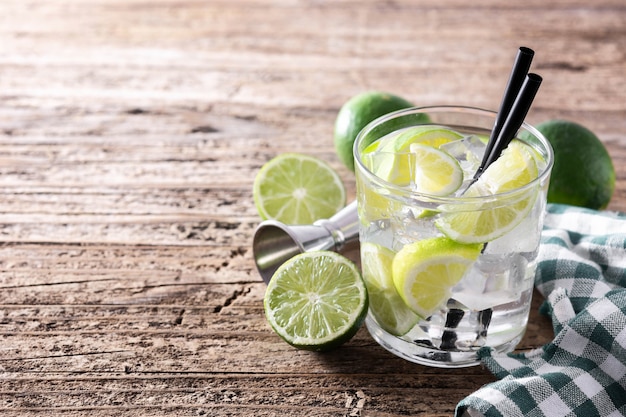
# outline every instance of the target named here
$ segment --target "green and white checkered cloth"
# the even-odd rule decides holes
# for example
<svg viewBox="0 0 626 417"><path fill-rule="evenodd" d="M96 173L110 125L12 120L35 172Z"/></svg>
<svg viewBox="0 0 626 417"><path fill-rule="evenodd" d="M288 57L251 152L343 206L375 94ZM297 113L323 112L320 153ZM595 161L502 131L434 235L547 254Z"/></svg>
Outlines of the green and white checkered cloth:
<svg viewBox="0 0 626 417"><path fill-rule="evenodd" d="M548 300L541 309L552 316L555 338L551 343L526 353L494 354L487 347L480 351L481 360L500 381L486 385L459 403L456 410L456 416L481 416L494 417L537 416L560 417L626 416L626 213L600 212L571 206L550 204L545 221L535 286Z"/></svg>

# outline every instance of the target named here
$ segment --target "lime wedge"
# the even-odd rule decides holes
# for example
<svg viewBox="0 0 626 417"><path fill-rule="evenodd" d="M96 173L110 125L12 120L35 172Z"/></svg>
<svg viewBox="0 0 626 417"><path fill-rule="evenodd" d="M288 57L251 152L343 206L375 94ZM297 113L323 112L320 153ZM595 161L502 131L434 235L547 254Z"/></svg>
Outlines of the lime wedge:
<svg viewBox="0 0 626 417"><path fill-rule="evenodd" d="M462 134L449 128L437 125L422 125L408 128L399 132L397 135L388 137L382 141L384 141L379 147L379 151L386 152L408 152L411 144L416 143L438 147L444 144L464 138Z"/></svg>
<svg viewBox="0 0 626 417"><path fill-rule="evenodd" d="M298 254L282 265L275 273L269 283L264 298L264 306L266 317L273 330L289 344L300 349L323 351L335 348L347 341L358 331L366 315L368 306L368 298L365 284L355 265L348 259L334 252L326 251L317 251Z"/></svg>
<svg viewBox="0 0 626 417"><path fill-rule="evenodd" d="M376 151L380 145L381 143L381 141L376 141L372 143L365 148L362 153L364 155L372 153Z"/></svg>
<svg viewBox="0 0 626 417"><path fill-rule="evenodd" d="M444 237L438 237L415 242L404 246L396 255L392 263L393 279L398 293L411 310L421 316L426 318L445 305L450 296L451 290L463 277L480 254L482 245L466 245L458 243Z"/></svg>
<svg viewBox="0 0 626 417"><path fill-rule="evenodd" d="M463 170L456 159L446 152L430 146L419 143L412 143L409 150L415 159L415 167L414 190L418 192L423 193L440 196L448 195L454 192L462 185L464 177Z"/></svg>
<svg viewBox="0 0 626 417"><path fill-rule="evenodd" d="M415 157L410 150L410 146L417 143L435 148L442 144L463 138L460 133L440 126L424 125L409 128L381 139L379 145L375 147L371 145L367 148L363 158L370 169L375 175L384 180L400 186L408 186L414 177L413 170Z"/></svg>
<svg viewBox="0 0 626 417"><path fill-rule="evenodd" d="M400 153L384 152L379 151L365 156L364 159L368 167L377 177L395 185L404 187L410 185L413 176L412 171L414 156L408 151Z"/></svg>
<svg viewBox="0 0 626 417"><path fill-rule="evenodd" d="M286 153L278 156L266 163L256 175L253 186L253 197L259 215L264 219L274 219L287 224L310 224L317 220L331 217L345 205L346 197L345 188L338 174L326 163L314 157L295 153Z"/></svg>
<svg viewBox="0 0 626 417"><path fill-rule="evenodd" d="M537 161L530 150L522 142L515 140L505 149L500 157L488 167L479 179L469 187L463 196L470 197L487 196L504 193L506 194L492 202L486 203L478 203L463 211L451 207L441 206L442 212L440 218L436 221L436 225L445 235L454 240L463 243L484 243L495 239L514 229L528 215L534 204L538 191L538 186L523 189L518 192L512 191L533 181L538 175Z"/></svg>
<svg viewBox="0 0 626 417"><path fill-rule="evenodd" d="M406 333L419 321L420 317L410 310L399 295L395 287L392 276L392 264L395 253L387 248L373 243L363 243L361 246L362 272L368 291L370 311L380 326L386 331L395 335L402 335Z"/></svg>

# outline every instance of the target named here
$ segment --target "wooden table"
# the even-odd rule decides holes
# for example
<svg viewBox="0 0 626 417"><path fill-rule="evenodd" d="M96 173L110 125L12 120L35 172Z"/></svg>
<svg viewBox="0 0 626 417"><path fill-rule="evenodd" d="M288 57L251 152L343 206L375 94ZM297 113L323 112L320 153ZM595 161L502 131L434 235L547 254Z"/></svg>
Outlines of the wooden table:
<svg viewBox="0 0 626 417"><path fill-rule="evenodd" d="M251 194L252 181L261 165L280 152L293 151L319 156L339 171L352 199L355 191L353 174L343 167L333 151L332 132L337 109L352 95L372 88L400 94L419 105L460 104L496 109L516 50L521 44L536 49L534 68L545 80L527 120L534 123L557 117L581 122L599 135L613 157L618 176L615 195L608 209L626 211L626 6L623 0L532 0L515 4L506 0L452 1L142 0L1 0L0 11L0 412L1 416L242 416L451 416L457 402L495 377L480 367L452 370L427 368L398 359L374 343L365 329L339 350L325 354L298 351L283 343L270 329L263 316L262 298L265 286L255 269L250 242L258 221ZM548 318L538 316L535 307L522 349L540 346L553 336Z"/></svg>

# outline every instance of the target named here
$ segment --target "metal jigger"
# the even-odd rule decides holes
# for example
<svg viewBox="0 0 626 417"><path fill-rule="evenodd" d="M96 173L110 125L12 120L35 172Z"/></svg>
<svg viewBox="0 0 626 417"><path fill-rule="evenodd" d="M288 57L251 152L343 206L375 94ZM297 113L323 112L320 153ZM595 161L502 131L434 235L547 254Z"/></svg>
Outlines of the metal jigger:
<svg viewBox="0 0 626 417"><path fill-rule="evenodd" d="M263 221L257 228L253 240L253 251L257 268L264 281L268 283L279 266L297 254L310 251L323 250L332 250L338 252L346 250L358 243L359 225L358 221L356 201L345 207L329 219L318 220L311 225L286 225L280 222L272 220Z"/></svg>

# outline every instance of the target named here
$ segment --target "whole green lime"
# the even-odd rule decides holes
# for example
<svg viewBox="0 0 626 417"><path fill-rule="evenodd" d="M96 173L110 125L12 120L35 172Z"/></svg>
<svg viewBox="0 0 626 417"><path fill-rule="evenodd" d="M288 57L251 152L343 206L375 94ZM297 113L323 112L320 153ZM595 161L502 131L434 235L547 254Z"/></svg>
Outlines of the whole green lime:
<svg viewBox="0 0 626 417"><path fill-rule="evenodd" d="M548 193L548 202L566 204L596 209L605 209L610 202L615 186L615 170L610 156L606 148L596 135L582 125L567 120L550 120L537 125L536 128L546 137L553 147L555 156Z"/></svg>
<svg viewBox="0 0 626 417"><path fill-rule="evenodd" d="M379 117L397 110L413 107L412 103L398 96L389 93L377 91L368 91L354 96L345 103L341 108L337 116L334 129L334 142L336 152L339 158L350 170L354 171L353 145L358 133L369 123Z"/></svg>

